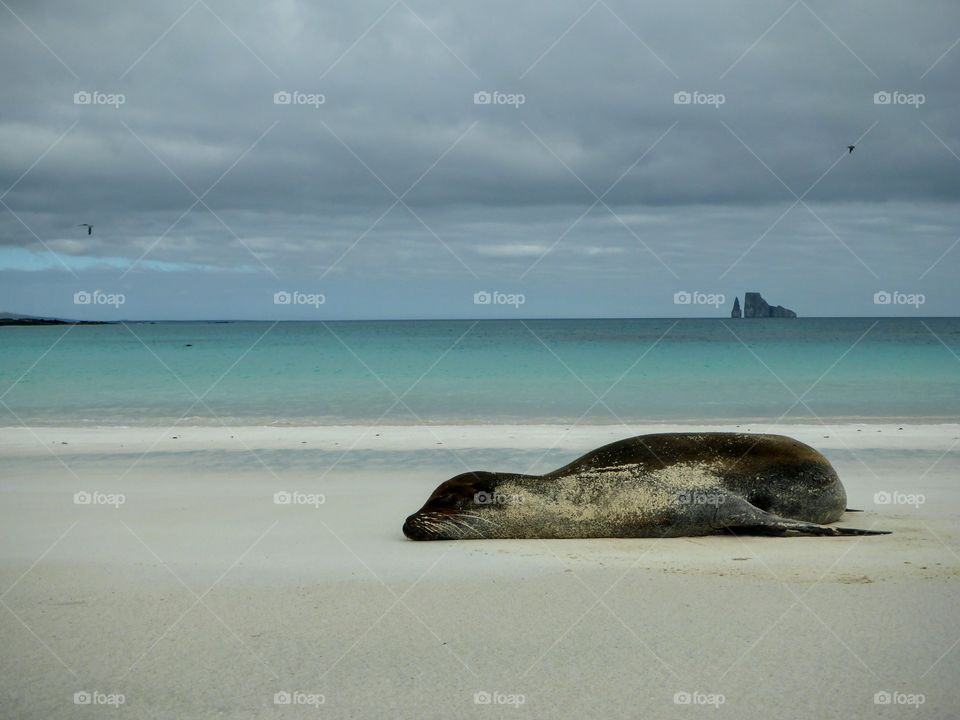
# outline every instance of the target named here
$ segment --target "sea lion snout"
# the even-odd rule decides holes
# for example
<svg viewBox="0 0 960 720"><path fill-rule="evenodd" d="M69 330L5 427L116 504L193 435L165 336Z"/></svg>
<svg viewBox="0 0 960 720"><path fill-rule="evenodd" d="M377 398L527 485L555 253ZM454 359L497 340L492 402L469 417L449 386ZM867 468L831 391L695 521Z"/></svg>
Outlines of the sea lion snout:
<svg viewBox="0 0 960 720"><path fill-rule="evenodd" d="M428 525L422 522L421 513L417 512L409 516L404 523L402 530L404 535L411 540L425 540L434 539L435 533Z"/></svg>
<svg viewBox="0 0 960 720"><path fill-rule="evenodd" d="M423 539L422 535L422 531L416 521L417 515L416 513L407 517L403 525L402 530L403 534L409 539L414 540L419 540Z"/></svg>

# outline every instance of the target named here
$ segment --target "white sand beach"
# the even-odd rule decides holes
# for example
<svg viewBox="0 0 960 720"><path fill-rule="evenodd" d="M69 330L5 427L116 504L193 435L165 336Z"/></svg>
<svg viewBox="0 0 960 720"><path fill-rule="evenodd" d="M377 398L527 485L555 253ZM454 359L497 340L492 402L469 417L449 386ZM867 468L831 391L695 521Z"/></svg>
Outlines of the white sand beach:
<svg viewBox="0 0 960 720"><path fill-rule="evenodd" d="M770 426L761 424L700 428L787 433L822 450L837 467L856 513L845 516L843 525L890 530L892 535L854 538L772 538L723 536L656 540L410 542L401 533L402 522L442 480L467 468L544 472L610 440L680 426L505 426L216 428L0 428L0 594L0 693L8 718L140 717L167 718L335 718L568 717L615 718L734 717L951 718L960 713L960 485L957 481L960 425L870 424ZM275 493L289 493L291 504L275 504Z"/></svg>

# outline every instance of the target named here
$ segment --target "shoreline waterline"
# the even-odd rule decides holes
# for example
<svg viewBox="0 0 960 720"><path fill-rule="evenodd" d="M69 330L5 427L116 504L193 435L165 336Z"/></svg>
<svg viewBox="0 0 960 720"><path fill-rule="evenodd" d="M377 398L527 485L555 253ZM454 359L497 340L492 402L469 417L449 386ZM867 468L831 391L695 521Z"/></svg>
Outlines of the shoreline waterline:
<svg viewBox="0 0 960 720"><path fill-rule="evenodd" d="M89 427L67 426L0 427L0 452L9 455L61 453L106 452L142 452L148 449L159 452L263 449L280 450L306 449L408 451L447 450L465 448L494 449L585 449L634 435L668 432L729 432L785 434L822 449L878 449L949 450L960 441L960 422L926 423L791 423L766 421L733 424L704 422L694 425L668 423L588 425L584 424L391 425L281 426L201 426Z"/></svg>

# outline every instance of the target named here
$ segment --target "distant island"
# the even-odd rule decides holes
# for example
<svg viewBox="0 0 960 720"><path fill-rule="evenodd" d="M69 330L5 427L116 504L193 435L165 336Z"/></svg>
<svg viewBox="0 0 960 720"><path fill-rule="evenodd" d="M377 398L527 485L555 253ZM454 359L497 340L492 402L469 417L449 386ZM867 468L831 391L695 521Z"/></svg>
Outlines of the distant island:
<svg viewBox="0 0 960 720"><path fill-rule="evenodd" d="M108 324L101 321L79 321L54 318L49 318L0 312L0 326L26 326L49 325L69 325Z"/></svg>
<svg viewBox="0 0 960 720"><path fill-rule="evenodd" d="M742 318L797 318L797 313L780 305L771 306L764 300L759 292L746 292L744 298L742 313L739 298L735 297L733 308L731 312L731 318L737 319Z"/></svg>

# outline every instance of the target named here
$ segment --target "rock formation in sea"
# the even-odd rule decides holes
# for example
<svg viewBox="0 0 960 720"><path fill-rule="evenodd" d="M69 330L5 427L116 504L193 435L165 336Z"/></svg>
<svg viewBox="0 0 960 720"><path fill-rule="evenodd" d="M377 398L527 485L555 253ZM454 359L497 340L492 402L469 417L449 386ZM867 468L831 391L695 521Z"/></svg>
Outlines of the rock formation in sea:
<svg viewBox="0 0 960 720"><path fill-rule="evenodd" d="M731 314L731 318L737 319L741 318L741 309L739 301L739 298L735 296L735 300Z"/></svg>
<svg viewBox="0 0 960 720"><path fill-rule="evenodd" d="M796 318L797 316L795 312L782 306L770 306L762 297L759 292L746 292L743 307L743 318Z"/></svg>

